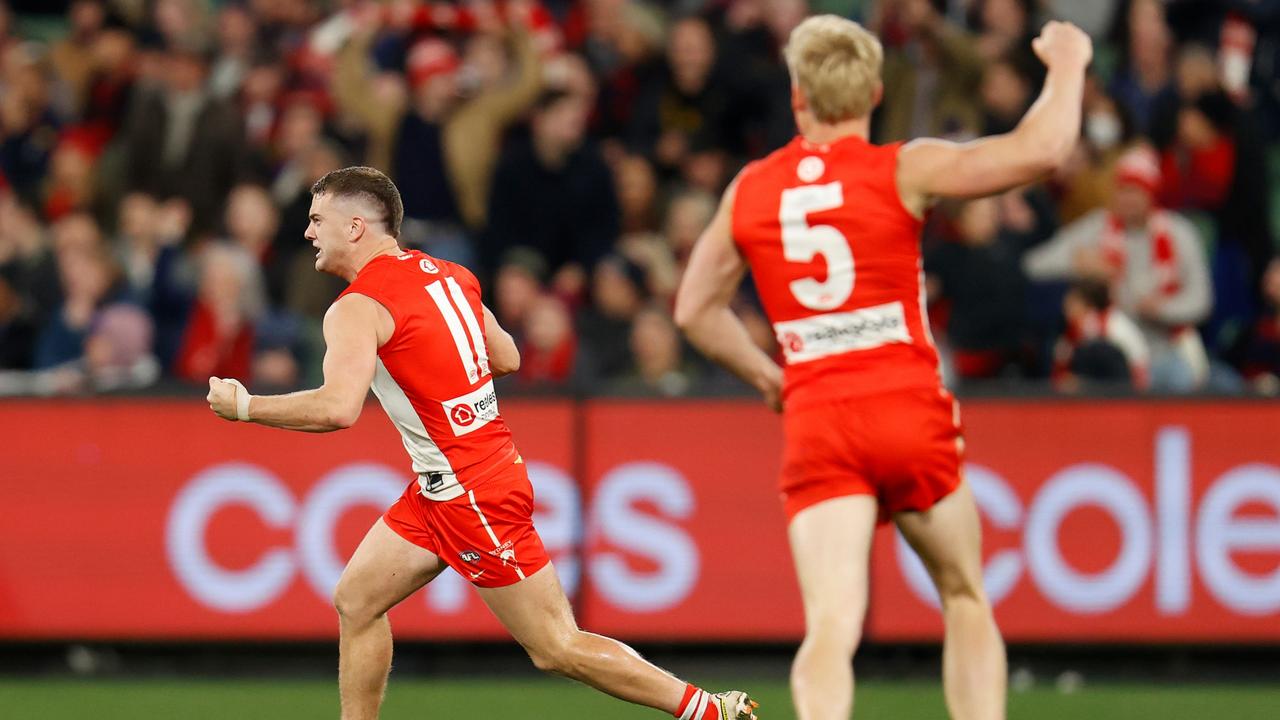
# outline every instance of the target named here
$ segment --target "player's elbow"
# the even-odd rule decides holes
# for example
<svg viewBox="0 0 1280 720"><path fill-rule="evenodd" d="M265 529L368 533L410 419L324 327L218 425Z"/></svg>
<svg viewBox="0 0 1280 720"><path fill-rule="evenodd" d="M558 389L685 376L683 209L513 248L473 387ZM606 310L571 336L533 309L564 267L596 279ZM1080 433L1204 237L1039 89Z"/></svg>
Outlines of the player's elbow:
<svg viewBox="0 0 1280 720"><path fill-rule="evenodd" d="M700 308L686 295L682 293L677 296L674 312L674 322L681 332L687 335L694 331L702 313Z"/></svg>
<svg viewBox="0 0 1280 720"><path fill-rule="evenodd" d="M335 431L350 428L356 423L361 413L362 408L361 403L350 403L336 406L329 411L326 424L330 429Z"/></svg>
<svg viewBox="0 0 1280 720"><path fill-rule="evenodd" d="M521 357L518 349L513 346L507 351L490 358L490 367L491 371L494 375L499 377L516 373L521 368Z"/></svg>

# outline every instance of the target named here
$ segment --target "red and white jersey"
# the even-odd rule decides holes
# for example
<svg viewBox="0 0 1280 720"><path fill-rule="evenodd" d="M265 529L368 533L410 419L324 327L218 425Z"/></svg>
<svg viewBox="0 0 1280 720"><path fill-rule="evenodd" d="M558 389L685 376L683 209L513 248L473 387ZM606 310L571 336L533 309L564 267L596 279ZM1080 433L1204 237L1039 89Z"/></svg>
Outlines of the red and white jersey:
<svg viewBox="0 0 1280 720"><path fill-rule="evenodd" d="M732 234L750 268L766 313L772 323L786 360L784 396L789 407L810 405L838 398L912 388L940 386L938 358L926 316L920 240L921 222L902 205L897 188L896 171L900 144L877 146L853 135L827 145L814 145L799 137L769 156L747 166L740 175L732 208Z"/></svg>
<svg viewBox="0 0 1280 720"><path fill-rule="evenodd" d="M461 495L472 485L509 464L517 456L510 432L499 412L486 349L480 286L474 275L462 266L413 251L373 258L342 294L358 293L379 302L394 318L394 333L380 349L372 389L401 435L424 495L433 500L446 500Z"/></svg>

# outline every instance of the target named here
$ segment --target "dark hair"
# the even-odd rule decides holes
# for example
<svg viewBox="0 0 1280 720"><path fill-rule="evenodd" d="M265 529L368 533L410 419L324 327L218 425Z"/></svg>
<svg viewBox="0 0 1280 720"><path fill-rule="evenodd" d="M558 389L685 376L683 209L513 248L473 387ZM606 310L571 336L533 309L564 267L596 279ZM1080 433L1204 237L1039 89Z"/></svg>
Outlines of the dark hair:
<svg viewBox="0 0 1280 720"><path fill-rule="evenodd" d="M382 210L384 216L379 220L385 224L391 236L398 238L404 213L401 197L397 188L389 177L377 169L360 166L339 169L328 173L315 182L311 188L311 194L315 196L327 194L337 197L353 197L369 202Z"/></svg>
<svg viewBox="0 0 1280 720"><path fill-rule="evenodd" d="M1087 306L1096 311L1103 311L1110 307L1113 302L1109 285L1103 281L1091 278L1078 280L1072 284L1071 289Z"/></svg>

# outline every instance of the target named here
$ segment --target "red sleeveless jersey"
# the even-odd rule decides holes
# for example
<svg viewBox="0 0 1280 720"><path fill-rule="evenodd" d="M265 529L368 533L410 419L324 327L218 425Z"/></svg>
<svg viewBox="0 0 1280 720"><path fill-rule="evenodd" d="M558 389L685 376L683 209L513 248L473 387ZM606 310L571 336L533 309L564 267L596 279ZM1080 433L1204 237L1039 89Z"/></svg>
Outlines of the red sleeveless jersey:
<svg viewBox="0 0 1280 720"><path fill-rule="evenodd" d="M496 470L509 465L516 455L512 437L499 411L489 367L479 283L471 272L459 265L433 258L416 250L373 258L342 294L358 293L379 302L394 318L394 333L378 351L378 362L372 388L390 419L400 432L425 496L436 501L457 497Z"/></svg>
<svg viewBox="0 0 1280 720"><path fill-rule="evenodd" d="M772 324L786 360L784 396L789 407L811 405L838 398L904 389L940 386L938 358L925 314L923 273L919 238L922 223L903 206L897 190L896 169L900 144L877 146L853 135L827 145L814 145L799 137L769 156L747 166L740 175L732 208L732 233L749 265L765 310Z"/></svg>

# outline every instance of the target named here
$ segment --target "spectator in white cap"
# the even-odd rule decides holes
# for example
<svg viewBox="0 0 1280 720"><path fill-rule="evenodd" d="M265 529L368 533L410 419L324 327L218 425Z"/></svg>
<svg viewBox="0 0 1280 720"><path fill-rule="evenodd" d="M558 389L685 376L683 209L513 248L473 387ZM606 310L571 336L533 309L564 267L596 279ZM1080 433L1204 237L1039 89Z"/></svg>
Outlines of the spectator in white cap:
<svg viewBox="0 0 1280 720"><path fill-rule="evenodd" d="M1093 211L1061 229L1052 239L1026 256L1025 269L1033 280L1102 279L1110 284L1117 308L1137 320L1151 350L1151 388L1157 391L1188 392L1200 388L1208 378L1209 364L1196 326L1210 314L1213 293L1207 261L1197 229L1181 215L1160 208L1156 202L1161 180L1158 157L1152 149L1140 145L1127 151L1117 162L1113 192L1108 208Z"/></svg>

